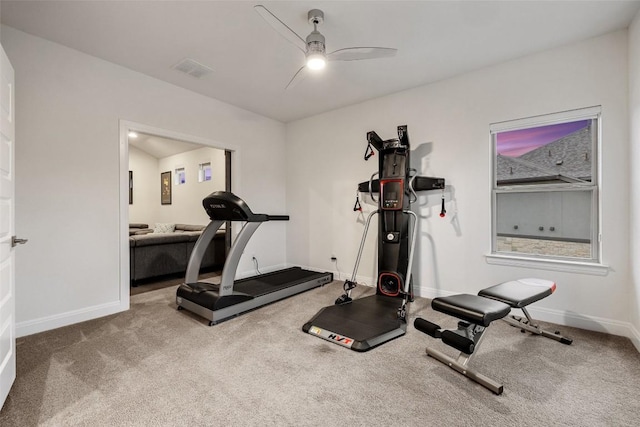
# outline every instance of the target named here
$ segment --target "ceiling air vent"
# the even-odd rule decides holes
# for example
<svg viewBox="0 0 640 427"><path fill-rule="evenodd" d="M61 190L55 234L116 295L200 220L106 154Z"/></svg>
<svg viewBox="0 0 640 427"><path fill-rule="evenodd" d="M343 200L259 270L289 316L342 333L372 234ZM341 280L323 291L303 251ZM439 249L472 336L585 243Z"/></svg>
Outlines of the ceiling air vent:
<svg viewBox="0 0 640 427"><path fill-rule="evenodd" d="M196 78L201 78L213 72L213 69L201 64L194 60L187 58L172 67L172 68L185 73Z"/></svg>

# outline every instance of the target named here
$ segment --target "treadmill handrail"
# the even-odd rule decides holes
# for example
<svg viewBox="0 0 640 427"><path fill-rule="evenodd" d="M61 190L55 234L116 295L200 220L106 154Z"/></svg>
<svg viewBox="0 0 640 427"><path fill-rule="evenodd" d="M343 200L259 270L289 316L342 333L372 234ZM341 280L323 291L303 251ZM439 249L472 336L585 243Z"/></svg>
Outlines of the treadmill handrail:
<svg viewBox="0 0 640 427"><path fill-rule="evenodd" d="M240 260L251 236L262 223L268 221L289 221L289 215L278 215L254 214L242 199L230 192L222 191L217 191L212 193L203 200L203 205L212 220L203 231L195 244L190 256L185 279L186 284L197 283L199 276L202 260L210 244L220 227L227 221L239 221L245 223L235 239L225 260L219 290L219 296L232 295L234 282Z"/></svg>
<svg viewBox="0 0 640 427"><path fill-rule="evenodd" d="M202 232L195 244L190 255L185 278L185 283L189 284L192 283L197 283L202 261L208 246L215 236L218 230L226 221L221 220L216 221L211 221Z"/></svg>
<svg viewBox="0 0 640 427"><path fill-rule="evenodd" d="M233 295L233 287L238 264L248 242L253 234L262 223L263 222L246 222L237 236L233 244L225 261L222 274L221 281L219 288L219 296Z"/></svg>

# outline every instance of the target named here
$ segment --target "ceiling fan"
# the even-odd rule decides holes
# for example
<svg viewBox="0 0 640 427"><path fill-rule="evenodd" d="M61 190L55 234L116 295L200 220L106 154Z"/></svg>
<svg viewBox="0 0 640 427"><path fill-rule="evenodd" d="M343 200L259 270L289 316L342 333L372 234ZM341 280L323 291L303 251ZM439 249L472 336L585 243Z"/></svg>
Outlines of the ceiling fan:
<svg viewBox="0 0 640 427"><path fill-rule="evenodd" d="M322 70L328 61L349 61L392 57L396 55L398 49L379 47L354 47L339 49L327 54L325 48L325 37L317 30L318 26L324 22L324 12L318 9L313 9L308 12L309 23L313 25L313 31L304 39L297 34L263 5L257 5L253 7L259 15L279 33L303 52L306 58L306 62L294 75L285 89L291 88L303 80L309 70Z"/></svg>

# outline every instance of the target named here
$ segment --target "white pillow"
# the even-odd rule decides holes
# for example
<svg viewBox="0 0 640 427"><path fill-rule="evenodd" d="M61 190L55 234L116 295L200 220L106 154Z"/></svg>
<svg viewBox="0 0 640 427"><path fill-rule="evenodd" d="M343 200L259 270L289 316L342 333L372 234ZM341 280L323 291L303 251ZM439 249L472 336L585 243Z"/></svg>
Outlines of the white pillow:
<svg viewBox="0 0 640 427"><path fill-rule="evenodd" d="M174 232L175 228L175 224L167 223L156 223L154 229L153 233L169 233Z"/></svg>

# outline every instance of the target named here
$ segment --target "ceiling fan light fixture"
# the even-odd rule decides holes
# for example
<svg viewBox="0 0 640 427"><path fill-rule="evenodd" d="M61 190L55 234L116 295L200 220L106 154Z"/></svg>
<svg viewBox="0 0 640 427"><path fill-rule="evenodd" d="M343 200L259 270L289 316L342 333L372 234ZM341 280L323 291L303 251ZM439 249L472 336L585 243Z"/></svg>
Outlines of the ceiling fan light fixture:
<svg viewBox="0 0 640 427"><path fill-rule="evenodd" d="M306 53L306 66L311 70L322 70L326 65L327 61L325 51L325 38L321 33L317 31L317 22L314 22L314 31L306 37L307 50Z"/></svg>
<svg viewBox="0 0 640 427"><path fill-rule="evenodd" d="M275 30L305 54L305 64L293 76L285 88L286 89L292 88L305 78L309 71L316 72L325 68L328 61L350 61L394 57L398 49L381 47L349 47L336 50L326 54L325 38L318 30L318 26L324 22L324 13L318 9L313 9L308 12L308 21L313 27L313 31L304 39L294 31L263 5L255 5L254 10Z"/></svg>
<svg viewBox="0 0 640 427"><path fill-rule="evenodd" d="M316 52L314 53L309 53L307 56L306 65L309 69L314 70L320 70L326 67L326 58L324 54L320 52Z"/></svg>

